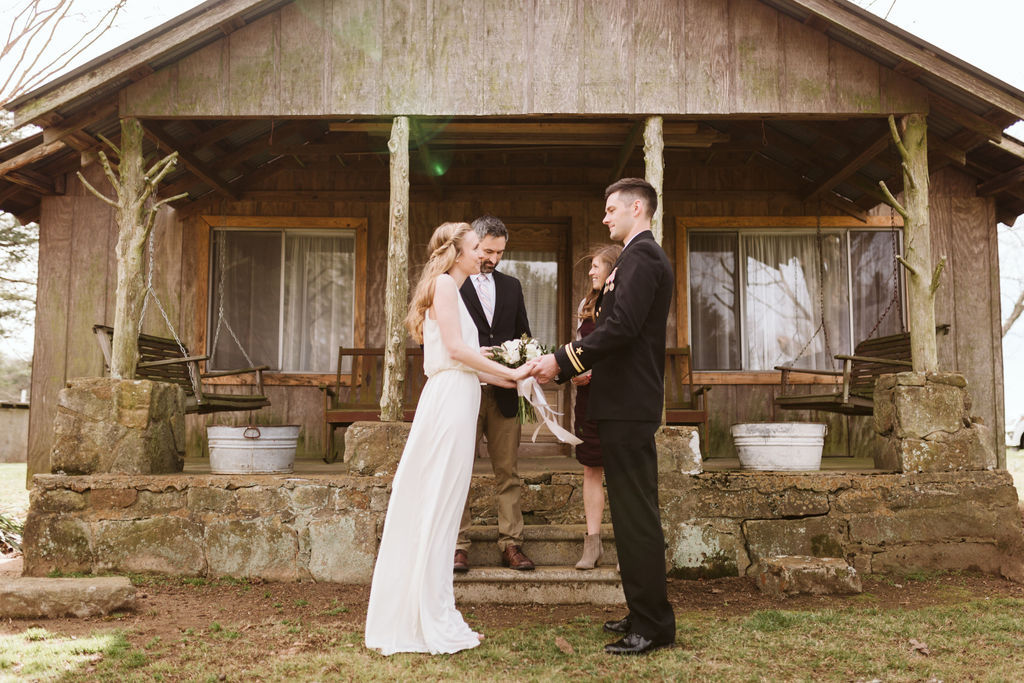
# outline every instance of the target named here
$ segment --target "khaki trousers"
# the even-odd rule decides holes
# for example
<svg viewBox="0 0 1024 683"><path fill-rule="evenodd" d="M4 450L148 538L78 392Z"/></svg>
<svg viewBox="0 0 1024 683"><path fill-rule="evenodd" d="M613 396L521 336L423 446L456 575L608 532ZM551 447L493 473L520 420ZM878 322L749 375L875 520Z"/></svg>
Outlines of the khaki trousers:
<svg viewBox="0 0 1024 683"><path fill-rule="evenodd" d="M480 408L477 426L477 445L482 435L486 435L489 455L493 471L495 496L498 515L498 546L502 551L509 545L522 545L523 523L521 508L521 482L518 474L517 459L521 428L516 417L505 418L500 411L494 396L494 387L485 384L482 388ZM456 549L467 550L471 544L466 532L471 525L470 505L468 499L463 514Z"/></svg>

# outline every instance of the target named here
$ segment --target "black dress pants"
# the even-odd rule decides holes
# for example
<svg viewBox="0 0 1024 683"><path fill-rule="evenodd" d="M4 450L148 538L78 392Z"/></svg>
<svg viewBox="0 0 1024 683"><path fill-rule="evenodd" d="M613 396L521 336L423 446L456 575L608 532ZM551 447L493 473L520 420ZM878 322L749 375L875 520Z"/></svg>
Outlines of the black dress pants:
<svg viewBox="0 0 1024 683"><path fill-rule="evenodd" d="M675 637L675 617L667 598L664 533L661 526L658 499L658 469L654 435L659 426L658 422L600 420L598 426L611 514L623 588L634 632L660 643L673 642Z"/></svg>

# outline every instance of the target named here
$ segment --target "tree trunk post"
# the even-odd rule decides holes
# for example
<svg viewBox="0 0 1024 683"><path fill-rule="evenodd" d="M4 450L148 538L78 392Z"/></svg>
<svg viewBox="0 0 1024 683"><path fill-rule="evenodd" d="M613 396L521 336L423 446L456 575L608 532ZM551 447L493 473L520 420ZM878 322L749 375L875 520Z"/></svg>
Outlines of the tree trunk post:
<svg viewBox="0 0 1024 683"><path fill-rule="evenodd" d="M139 356L137 339L143 303L146 295L144 283L144 250L149 231L145 217L145 188L146 180L142 148L143 132L141 123L135 118L121 119L121 142L118 166L120 185L117 189L118 200L116 220L118 226L116 295L110 373L113 378L134 379Z"/></svg>
<svg viewBox="0 0 1024 683"><path fill-rule="evenodd" d="M380 418L382 422L397 422L402 420L403 410L403 391L406 353L404 321L408 304L408 222L409 200L409 117L399 116L394 119L391 136L388 143L390 158L390 197L387 281L385 296L386 324L384 368Z"/></svg>
<svg viewBox="0 0 1024 683"><path fill-rule="evenodd" d="M905 207L899 205L886 188L882 187L896 209L904 217L904 254L900 261L907 272L908 313L913 367L914 372L936 372L938 368L935 322L935 294L945 262L944 255L933 269L930 238L929 201L929 178L927 154L927 127L925 114L910 114L902 120L903 132L901 136L893 117L889 117L890 129L902 161Z"/></svg>
<svg viewBox="0 0 1024 683"><path fill-rule="evenodd" d="M663 198L664 154L663 120L661 116L651 116L645 120L644 135L645 180L652 185L657 195L657 208L651 221L652 231L658 244L662 244L664 231L663 226Z"/></svg>

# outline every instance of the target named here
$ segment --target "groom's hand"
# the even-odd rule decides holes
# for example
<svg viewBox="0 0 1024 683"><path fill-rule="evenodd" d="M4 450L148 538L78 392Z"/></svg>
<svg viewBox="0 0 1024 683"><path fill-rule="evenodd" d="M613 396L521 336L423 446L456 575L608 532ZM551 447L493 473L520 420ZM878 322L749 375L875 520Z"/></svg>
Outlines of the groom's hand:
<svg viewBox="0 0 1024 683"><path fill-rule="evenodd" d="M558 375L559 369L558 365L553 354L546 354L536 359L534 368L532 373L542 385L548 383Z"/></svg>

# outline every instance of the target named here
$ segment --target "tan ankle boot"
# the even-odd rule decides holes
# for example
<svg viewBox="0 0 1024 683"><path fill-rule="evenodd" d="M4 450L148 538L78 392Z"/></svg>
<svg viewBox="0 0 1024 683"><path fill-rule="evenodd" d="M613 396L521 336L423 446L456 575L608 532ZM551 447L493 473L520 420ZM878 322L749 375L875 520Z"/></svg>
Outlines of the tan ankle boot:
<svg viewBox="0 0 1024 683"><path fill-rule="evenodd" d="M603 547L601 542L600 533L596 534L589 534L585 535L583 553L581 559L576 563L575 568L579 570L587 570L595 568L603 555Z"/></svg>

